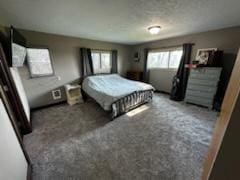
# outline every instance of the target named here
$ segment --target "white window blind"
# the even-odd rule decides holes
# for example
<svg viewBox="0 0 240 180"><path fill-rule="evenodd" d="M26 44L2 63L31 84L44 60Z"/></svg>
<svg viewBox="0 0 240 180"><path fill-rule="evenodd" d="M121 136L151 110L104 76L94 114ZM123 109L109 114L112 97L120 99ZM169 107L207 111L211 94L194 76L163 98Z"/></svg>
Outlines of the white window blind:
<svg viewBox="0 0 240 180"><path fill-rule="evenodd" d="M30 72L32 77L39 77L53 75L53 70L50 57L49 51L48 49L32 48L27 48L27 59L30 70Z"/></svg>
<svg viewBox="0 0 240 180"><path fill-rule="evenodd" d="M93 64L94 74L105 73L110 73L111 71L111 52L103 51L92 51L91 56L92 54L92 58Z"/></svg>
<svg viewBox="0 0 240 180"><path fill-rule="evenodd" d="M174 49L164 50L160 50L150 51L148 54L147 67L148 69L155 68L173 69L177 69L180 63L182 55L182 49L178 48Z"/></svg>
<svg viewBox="0 0 240 180"><path fill-rule="evenodd" d="M15 67L22 67L24 63L26 55L26 48L18 44L14 43L12 43L12 66Z"/></svg>

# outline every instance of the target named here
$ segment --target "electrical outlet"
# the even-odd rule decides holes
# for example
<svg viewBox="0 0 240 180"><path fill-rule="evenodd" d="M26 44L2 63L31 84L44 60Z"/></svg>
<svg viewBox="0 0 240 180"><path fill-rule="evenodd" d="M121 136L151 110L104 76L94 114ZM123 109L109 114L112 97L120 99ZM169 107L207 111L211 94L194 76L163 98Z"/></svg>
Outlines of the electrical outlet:
<svg viewBox="0 0 240 180"><path fill-rule="evenodd" d="M52 96L54 100L61 99L62 95L61 94L61 90L59 89L55 90L52 91Z"/></svg>

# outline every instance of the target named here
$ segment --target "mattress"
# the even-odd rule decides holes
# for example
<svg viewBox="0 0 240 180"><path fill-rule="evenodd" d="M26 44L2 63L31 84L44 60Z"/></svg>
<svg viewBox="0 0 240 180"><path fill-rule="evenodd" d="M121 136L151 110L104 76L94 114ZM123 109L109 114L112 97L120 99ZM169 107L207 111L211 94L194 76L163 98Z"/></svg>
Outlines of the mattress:
<svg viewBox="0 0 240 180"><path fill-rule="evenodd" d="M111 106L113 102L120 99L125 96L137 91L154 90L153 86L149 84L137 81L129 80L124 78L117 74L107 74L109 75L104 75L90 76L84 79L82 86L82 88L88 95L94 99L101 105L104 110L111 110Z"/></svg>

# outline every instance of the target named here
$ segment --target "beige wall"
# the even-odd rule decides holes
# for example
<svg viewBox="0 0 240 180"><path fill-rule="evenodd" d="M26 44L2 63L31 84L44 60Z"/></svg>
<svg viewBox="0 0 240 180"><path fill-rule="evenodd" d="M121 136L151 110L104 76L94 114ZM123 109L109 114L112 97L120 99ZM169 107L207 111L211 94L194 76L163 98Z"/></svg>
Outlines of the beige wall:
<svg viewBox="0 0 240 180"><path fill-rule="evenodd" d="M156 69L151 69L149 72L149 83L154 86L154 87L156 90L164 92L169 93L171 92L172 84L172 80L176 73L177 69L173 69L169 70L167 69L163 69L159 70L158 68Z"/></svg>
<svg viewBox="0 0 240 180"><path fill-rule="evenodd" d="M144 66L144 62L143 58L144 56L143 52L145 48L150 48L148 49L154 48L169 47L183 44L184 43L194 43L192 54L192 61L196 55L197 49L206 48L210 48L215 47L220 49L218 50L223 50L224 54L222 59L224 76L223 75L222 81L220 85L222 87L219 89L225 89L227 85L228 80L230 76L233 65L234 64L237 52L240 45L240 27L233 27L235 28L230 28L212 31L189 35L161 40L134 46L132 53L139 52L141 57L140 63L137 63L132 60L131 67L134 69L138 69L142 70ZM219 95L223 99L224 90Z"/></svg>
<svg viewBox="0 0 240 180"><path fill-rule="evenodd" d="M7 19L5 18L4 13L5 12L0 11L0 26L7 26L9 25L7 24L9 24ZM1 27L0 28L1 31Z"/></svg>
<svg viewBox="0 0 240 180"><path fill-rule="evenodd" d="M40 46L47 47L50 49L55 75L50 77L35 78L31 79L28 68L26 66L19 69L30 105L31 108L39 107L61 101L65 100L65 94L64 90L62 86L67 83L74 81L79 80L80 76L80 54L79 56L80 47L85 47L95 49L100 49L111 50L115 49L118 50L118 66L120 75L125 75L126 71L130 66L130 59L129 59L131 51L130 46L113 43L104 42L64 36L36 32L23 30L20 31L27 41L28 46ZM59 88L62 90L63 98L59 100L55 101L52 98L51 91Z"/></svg>

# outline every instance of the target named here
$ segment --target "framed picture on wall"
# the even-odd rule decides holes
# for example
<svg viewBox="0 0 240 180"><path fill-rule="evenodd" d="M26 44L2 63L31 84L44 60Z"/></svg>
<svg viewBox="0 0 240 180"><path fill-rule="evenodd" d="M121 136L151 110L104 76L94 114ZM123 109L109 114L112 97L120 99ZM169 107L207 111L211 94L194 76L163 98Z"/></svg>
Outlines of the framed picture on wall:
<svg viewBox="0 0 240 180"><path fill-rule="evenodd" d="M214 55L215 51L217 51L217 48L209 48L205 49L198 49L196 56L196 58L195 62L200 65L207 65L210 58Z"/></svg>

